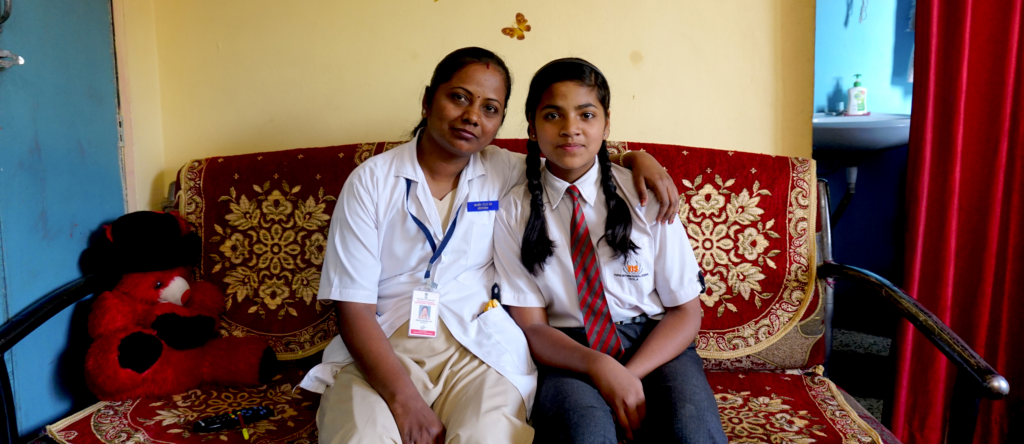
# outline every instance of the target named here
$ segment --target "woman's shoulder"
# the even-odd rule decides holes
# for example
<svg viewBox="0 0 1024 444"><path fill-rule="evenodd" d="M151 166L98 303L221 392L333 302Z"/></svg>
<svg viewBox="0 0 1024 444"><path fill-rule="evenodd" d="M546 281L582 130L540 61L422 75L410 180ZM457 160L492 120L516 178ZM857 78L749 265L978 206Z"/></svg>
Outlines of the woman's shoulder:
<svg viewBox="0 0 1024 444"><path fill-rule="evenodd" d="M497 167L502 168L506 168L511 164L525 162L525 155L508 150L494 145L487 145L479 154L480 158L485 162L492 164Z"/></svg>

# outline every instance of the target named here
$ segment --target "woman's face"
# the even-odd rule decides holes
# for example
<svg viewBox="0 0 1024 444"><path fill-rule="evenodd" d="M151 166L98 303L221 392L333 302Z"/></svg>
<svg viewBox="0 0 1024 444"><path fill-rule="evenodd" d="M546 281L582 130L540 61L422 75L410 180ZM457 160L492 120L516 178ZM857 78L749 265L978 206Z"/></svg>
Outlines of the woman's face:
<svg viewBox="0 0 1024 444"><path fill-rule="evenodd" d="M606 136L610 123L596 93L596 89L573 81L563 81L551 85L544 93L538 105L534 119L530 124L531 134L535 136L541 151L547 159L547 167L553 175L572 183L591 168Z"/></svg>
<svg viewBox="0 0 1024 444"><path fill-rule="evenodd" d="M472 64L461 69L447 82L438 87L429 106L424 99L424 108L428 124L424 134L428 143L455 155L466 156L479 152L492 142L503 120L506 88L504 72L492 65Z"/></svg>

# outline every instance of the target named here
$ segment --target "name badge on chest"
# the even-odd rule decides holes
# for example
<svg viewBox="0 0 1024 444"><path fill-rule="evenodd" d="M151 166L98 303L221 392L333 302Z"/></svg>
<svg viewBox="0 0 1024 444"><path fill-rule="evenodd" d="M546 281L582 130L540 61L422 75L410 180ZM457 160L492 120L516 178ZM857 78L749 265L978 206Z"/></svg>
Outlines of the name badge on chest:
<svg viewBox="0 0 1024 444"><path fill-rule="evenodd" d="M440 293L433 291L429 291L426 289L418 289L413 291L408 336L413 337L421 337L432 338L437 336L439 309L439 303Z"/></svg>

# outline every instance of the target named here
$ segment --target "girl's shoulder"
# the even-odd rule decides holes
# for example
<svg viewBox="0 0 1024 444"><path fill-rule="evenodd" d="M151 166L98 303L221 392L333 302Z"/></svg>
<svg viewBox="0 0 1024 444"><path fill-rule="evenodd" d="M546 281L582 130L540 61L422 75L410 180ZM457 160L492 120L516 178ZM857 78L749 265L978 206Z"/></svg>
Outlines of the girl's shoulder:
<svg viewBox="0 0 1024 444"><path fill-rule="evenodd" d="M499 216L510 222L516 224L530 216L530 193L526 183L522 183L511 189L499 202Z"/></svg>
<svg viewBox="0 0 1024 444"><path fill-rule="evenodd" d="M633 171L613 163L612 168L612 174L618 193L626 202L636 218L648 225L656 223L657 217L661 203L655 199L651 198L646 207L641 206L640 198L634 182Z"/></svg>

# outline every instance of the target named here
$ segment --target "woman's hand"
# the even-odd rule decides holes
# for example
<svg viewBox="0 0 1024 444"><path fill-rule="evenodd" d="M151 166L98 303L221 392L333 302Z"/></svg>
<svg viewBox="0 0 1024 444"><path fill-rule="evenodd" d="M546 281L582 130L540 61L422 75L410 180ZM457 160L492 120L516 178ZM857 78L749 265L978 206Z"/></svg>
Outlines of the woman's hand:
<svg viewBox="0 0 1024 444"><path fill-rule="evenodd" d="M642 206L646 206L648 202L648 188L650 188L661 205L657 219L658 223L672 223L678 211L678 205L679 193L674 181L663 166L651 155L642 151L630 151L621 155L620 162L632 170L635 184Z"/></svg>
<svg viewBox="0 0 1024 444"><path fill-rule="evenodd" d="M627 441L635 440L635 432L639 431L646 412L645 397L641 381L612 357L602 354L590 367L588 374L605 401L611 408L617 422L625 432Z"/></svg>
<svg viewBox="0 0 1024 444"><path fill-rule="evenodd" d="M390 407L401 435L403 444L444 444L445 430L444 425L423 399L417 396L413 399L397 402Z"/></svg>

